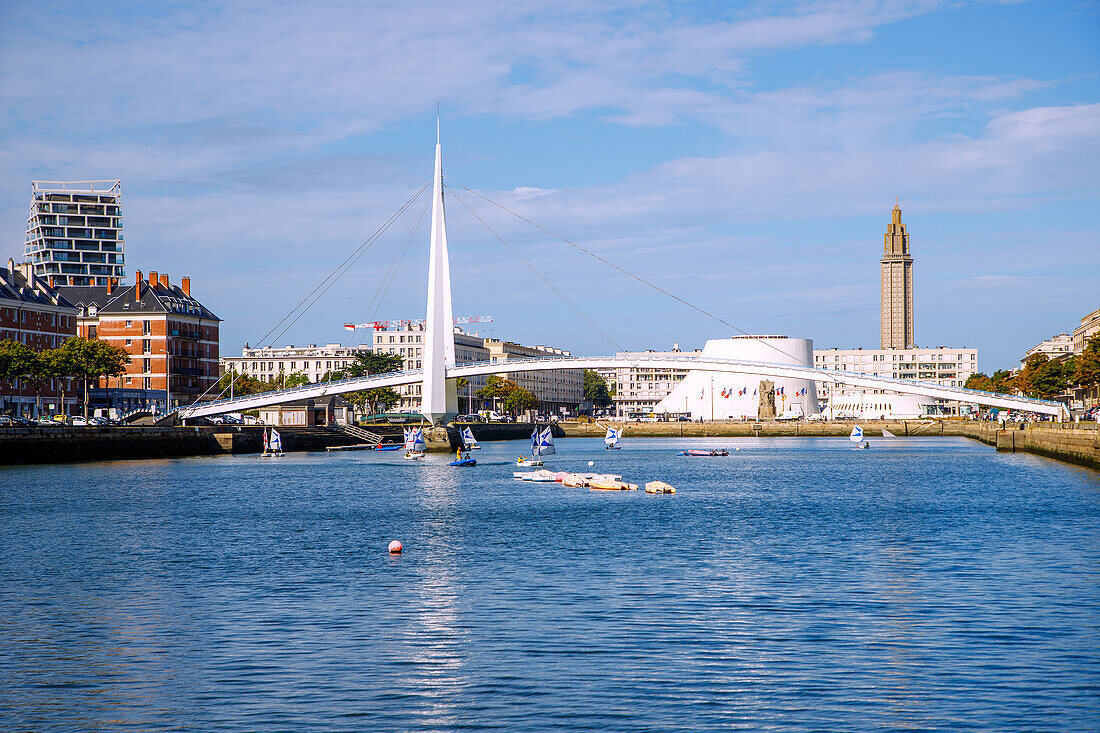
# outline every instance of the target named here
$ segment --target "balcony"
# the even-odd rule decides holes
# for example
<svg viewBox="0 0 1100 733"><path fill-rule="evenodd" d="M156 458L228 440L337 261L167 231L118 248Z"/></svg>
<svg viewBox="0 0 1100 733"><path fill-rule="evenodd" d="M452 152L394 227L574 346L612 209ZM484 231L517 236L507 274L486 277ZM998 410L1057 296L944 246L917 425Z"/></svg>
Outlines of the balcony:
<svg viewBox="0 0 1100 733"><path fill-rule="evenodd" d="M173 329L171 335L178 338L194 340L202 340L202 335L201 331Z"/></svg>

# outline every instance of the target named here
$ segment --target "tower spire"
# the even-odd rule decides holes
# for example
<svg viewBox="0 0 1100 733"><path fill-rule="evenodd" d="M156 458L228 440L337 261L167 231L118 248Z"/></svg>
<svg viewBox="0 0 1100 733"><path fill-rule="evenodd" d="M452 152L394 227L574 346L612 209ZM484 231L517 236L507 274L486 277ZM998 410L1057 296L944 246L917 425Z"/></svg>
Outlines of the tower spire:
<svg viewBox="0 0 1100 733"><path fill-rule="evenodd" d="M423 377L421 393L421 412L433 425L457 414L457 394L455 382L446 380L446 369L455 365L455 356L448 245L443 194L441 145L439 141L439 121L437 116L437 141L435 153L427 299L423 355Z"/></svg>

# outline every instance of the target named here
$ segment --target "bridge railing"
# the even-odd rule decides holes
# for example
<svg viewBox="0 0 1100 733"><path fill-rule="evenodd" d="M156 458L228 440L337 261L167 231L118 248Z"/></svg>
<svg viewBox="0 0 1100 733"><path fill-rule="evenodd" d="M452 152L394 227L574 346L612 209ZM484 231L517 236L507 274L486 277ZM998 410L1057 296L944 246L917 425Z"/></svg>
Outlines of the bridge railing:
<svg viewBox="0 0 1100 733"><path fill-rule="evenodd" d="M1050 408L1065 408L1062 403L1020 396L1004 395L916 380L903 380L864 373L817 368L798 364L741 360L691 355L673 357L663 356L577 356L549 355L544 357L531 357L495 363L481 361L456 363L452 369L474 368L492 366L494 372L505 373L514 370L509 367L537 364L571 362L579 363L596 361L629 363L674 361L685 364L699 364L701 369L708 364L728 364L746 368L758 367L810 372L805 378L826 383L832 375L878 382L885 391L900 382L909 385L950 392L962 401L968 396L987 398L994 396ZM421 368L331 381L312 383L293 388L275 391L288 402L294 401L296 395L355 383L365 389L370 389L370 382L395 379L412 381L424 372ZM189 407L194 408L216 406L231 411L232 406L246 403L267 393L249 395L201 403ZM190 408L180 408L181 417L187 417ZM548 370L568 369L569 366L549 366Z"/></svg>

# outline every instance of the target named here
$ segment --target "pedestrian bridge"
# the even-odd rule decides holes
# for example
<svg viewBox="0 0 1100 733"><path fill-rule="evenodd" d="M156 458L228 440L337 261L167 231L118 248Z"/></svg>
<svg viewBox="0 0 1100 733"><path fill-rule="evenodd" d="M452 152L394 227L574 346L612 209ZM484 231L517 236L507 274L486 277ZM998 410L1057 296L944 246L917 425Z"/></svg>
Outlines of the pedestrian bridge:
<svg viewBox="0 0 1100 733"><path fill-rule="evenodd" d="M673 357L643 356L558 357L511 360L504 363L474 362L447 367L445 371L447 380L496 374L563 369L591 369L625 367L643 367L737 374L763 377L804 379L845 385L865 389L916 395L993 407L1051 415L1059 419L1068 417L1065 406L1057 402L1009 396L912 380L905 380L786 364L725 359L689 355ZM300 400L372 389L423 383L424 371L418 369L305 385L300 387L196 404L179 410L180 419L203 417L248 410Z"/></svg>

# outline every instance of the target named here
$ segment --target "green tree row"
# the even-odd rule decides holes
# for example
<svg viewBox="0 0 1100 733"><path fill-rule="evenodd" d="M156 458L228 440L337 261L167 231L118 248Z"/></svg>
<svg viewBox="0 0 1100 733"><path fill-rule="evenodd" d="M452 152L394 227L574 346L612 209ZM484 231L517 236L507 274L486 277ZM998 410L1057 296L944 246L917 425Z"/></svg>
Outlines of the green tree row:
<svg viewBox="0 0 1100 733"><path fill-rule="evenodd" d="M486 386L474 393L480 399L490 399L499 400L500 407L505 412L515 416L519 413L537 408L538 400L531 392L519 386L513 382L497 375L492 375L487 378Z"/></svg>
<svg viewBox="0 0 1100 733"><path fill-rule="evenodd" d="M1028 358L1021 369L1015 375L1006 370L999 370L989 377L983 373L977 373L970 376L964 386L971 389L1003 394L1014 394L1018 392L1033 398L1050 399L1070 388L1077 387L1091 387L1100 385L1100 336L1089 339L1082 354L1063 361L1054 361L1044 354L1035 354Z"/></svg>
<svg viewBox="0 0 1100 733"><path fill-rule="evenodd" d="M39 412L42 392L51 379L59 380L58 395L59 405L64 397L60 380L71 378L83 380L84 392L84 416L88 415L88 391L91 384L96 384L101 377L119 376L125 373L125 368L131 361L127 351L101 340L70 336L59 348L36 351L19 341L5 340L0 341L0 379L11 380L22 379L35 389L36 405Z"/></svg>

